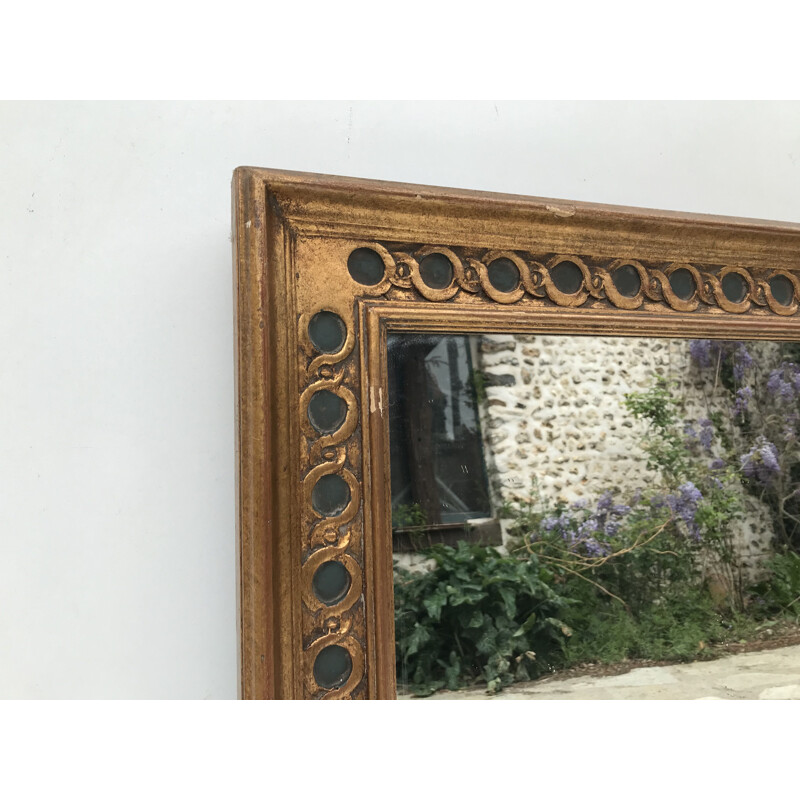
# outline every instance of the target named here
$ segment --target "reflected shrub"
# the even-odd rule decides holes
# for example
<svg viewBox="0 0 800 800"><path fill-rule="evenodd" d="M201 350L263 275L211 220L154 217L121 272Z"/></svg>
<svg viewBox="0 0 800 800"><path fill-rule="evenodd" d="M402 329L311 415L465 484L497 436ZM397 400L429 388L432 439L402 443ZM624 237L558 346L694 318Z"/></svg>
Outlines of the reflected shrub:
<svg viewBox="0 0 800 800"><path fill-rule="evenodd" d="M417 572L399 569L395 571L395 617L398 684L418 695L426 695L443 688L453 690L478 682L485 682L489 691L495 691L515 681L533 679L563 660L564 644L571 632L559 617L568 601L553 589L552 577L535 556L523 558L501 555L494 547L460 543L456 548L438 544L424 553L436 564L433 570Z"/></svg>

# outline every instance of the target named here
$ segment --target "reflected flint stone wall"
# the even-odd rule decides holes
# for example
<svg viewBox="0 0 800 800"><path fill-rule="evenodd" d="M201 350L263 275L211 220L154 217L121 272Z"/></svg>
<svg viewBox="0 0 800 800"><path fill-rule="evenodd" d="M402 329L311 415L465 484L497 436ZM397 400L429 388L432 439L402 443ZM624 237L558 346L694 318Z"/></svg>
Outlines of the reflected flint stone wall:
<svg viewBox="0 0 800 800"><path fill-rule="evenodd" d="M534 477L543 500L573 502L583 497L591 502L609 488L625 500L637 489L652 486L656 476L646 468L647 457L640 446L647 426L627 412L622 402L626 393L648 390L658 375L679 383L678 394L685 398L685 419L696 420L716 411L726 412L732 402L725 389L691 363L688 340L609 337L495 335L480 337L477 368L484 374L485 396L481 410L486 462L495 504L530 498ZM736 547L744 567L756 578L760 561L771 552L772 523L765 505L742 490L747 513L735 531ZM762 364L776 359L777 347L771 343L757 343Z"/></svg>

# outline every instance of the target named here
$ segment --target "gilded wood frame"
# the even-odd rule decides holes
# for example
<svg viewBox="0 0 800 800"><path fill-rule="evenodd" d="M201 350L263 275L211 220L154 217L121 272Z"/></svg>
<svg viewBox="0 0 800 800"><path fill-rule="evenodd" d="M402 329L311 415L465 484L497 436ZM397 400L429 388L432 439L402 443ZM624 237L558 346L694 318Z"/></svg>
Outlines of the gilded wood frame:
<svg viewBox="0 0 800 800"><path fill-rule="evenodd" d="M565 333L800 340L800 225L636 209L323 176L243 167L235 171L233 185L237 393L237 545L241 697L246 698L391 698L395 697L392 574L389 497L386 338L388 331ZM351 588L330 607L316 597L311 580L318 565L334 560L347 569ZM322 649L334 643L348 652L351 667L346 681L329 689L316 684L314 660ZM333 312L344 321L343 345L334 353L318 351L309 339L308 322L321 310ZM339 396L347 409L335 430L319 433L309 422L308 403L321 388ZM313 489L320 477L338 475L349 490L349 501L335 517L315 511ZM385 271L373 286L352 279L347 259L357 247L377 251ZM453 268L449 285L433 289L424 281L419 263L430 253L441 253ZM498 292L486 268L501 256L515 263L520 275L516 289ZM580 287L572 294L560 291L553 279L553 268L566 259L580 270ZM634 296L617 291L615 271L626 265L638 274L641 286ZM674 293L669 277L679 268L692 277L692 295ZM735 272L744 294L733 303L722 289L722 279ZM791 293L779 303L770 286L778 275Z"/></svg>

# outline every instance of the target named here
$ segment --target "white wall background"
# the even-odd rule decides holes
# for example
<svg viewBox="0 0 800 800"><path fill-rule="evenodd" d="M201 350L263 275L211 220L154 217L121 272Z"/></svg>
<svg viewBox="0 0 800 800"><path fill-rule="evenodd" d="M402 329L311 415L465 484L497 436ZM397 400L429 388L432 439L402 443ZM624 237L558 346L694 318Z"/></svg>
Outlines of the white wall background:
<svg viewBox="0 0 800 800"><path fill-rule="evenodd" d="M235 595L234 396L229 180L234 166L251 165L678 210L800 221L800 103L486 103L99 103L0 104L0 326L3 344L0 364L0 696L31 698L235 698L237 689Z"/></svg>

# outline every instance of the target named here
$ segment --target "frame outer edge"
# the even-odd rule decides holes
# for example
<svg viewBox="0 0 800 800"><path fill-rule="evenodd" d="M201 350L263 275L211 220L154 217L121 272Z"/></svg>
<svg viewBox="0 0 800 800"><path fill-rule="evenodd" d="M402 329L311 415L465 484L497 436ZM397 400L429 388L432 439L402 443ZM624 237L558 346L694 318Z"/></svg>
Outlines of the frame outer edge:
<svg viewBox="0 0 800 800"><path fill-rule="evenodd" d="M233 340L234 354L234 387L235 401L234 405L235 489L235 542L237 649L237 699L243 699L243 650L245 638L242 629L243 610L242 593L241 522L240 522L242 506L240 497L241 485L241 453L240 436L241 416L239 404L241 342L239 304L242 300L239 285L241 271L239 267L239 231L238 220L240 216L238 209L238 203L240 191L240 174L235 170L231 184L231 204L232 280L234 336Z"/></svg>
<svg viewBox="0 0 800 800"><path fill-rule="evenodd" d="M285 316L273 307L282 296L285 229L273 204L268 202L268 188L258 172L241 167L234 172L233 189L235 321L236 410L237 593L239 672L239 696L243 699L280 699L294 696L293 637L289 552L283 552L288 538L278 529L292 525L286 513L280 513L288 499L279 496L288 483L284 473L289 467L287 444L283 439L280 420L286 418L286 374L281 392L281 362L278 354L287 352L275 325Z"/></svg>
<svg viewBox="0 0 800 800"><path fill-rule="evenodd" d="M643 250L651 260L727 263L751 267L781 266L797 271L800 224L794 223L639 208L331 176L269 169L247 168L273 187L283 212L296 231L302 235L440 242L445 238L458 241L459 245L536 250L546 241L546 249L579 255L584 252L618 258L640 258Z"/></svg>
<svg viewBox="0 0 800 800"><path fill-rule="evenodd" d="M265 407L264 381L267 347L263 302L263 277L260 269L263 214L253 178L244 170L236 170L233 181L234 277L236 327L235 345L236 393L236 437L237 603L239 646L239 696L243 699L274 696L274 660L264 647L264 634L272 625L272 602L264 602L270 593L268 570L259 569L264 560L263 542L257 534L260 516L258 507L269 504L269 489L264 480L265 458L253 445L266 439L266 421L261 410Z"/></svg>

